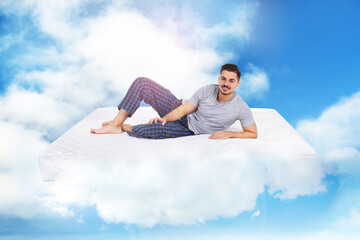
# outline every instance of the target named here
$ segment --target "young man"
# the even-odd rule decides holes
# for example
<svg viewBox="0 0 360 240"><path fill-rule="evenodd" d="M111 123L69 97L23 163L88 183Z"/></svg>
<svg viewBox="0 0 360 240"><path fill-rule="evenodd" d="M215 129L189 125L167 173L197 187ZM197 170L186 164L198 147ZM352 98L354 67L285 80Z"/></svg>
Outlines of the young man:
<svg viewBox="0 0 360 240"><path fill-rule="evenodd" d="M111 121L103 122L101 129L91 129L91 132L97 134L120 133L126 131L130 136L155 139L172 138L197 134L211 134L210 139L243 138L257 138L257 128L252 115L251 111L245 102L235 93L235 89L240 85L240 80L241 74L237 66L233 64L225 64L221 68L218 84L214 84L205 86L196 91L192 97L183 104L181 100L177 99L171 92L155 82L147 78L139 78L134 81L123 100L118 106L119 111L115 119ZM150 105L156 110L160 117L151 119L147 124L143 124L132 126L124 123L127 118L132 116L143 100ZM236 120L240 120L243 130L239 132L233 131L223 131L233 124Z"/></svg>

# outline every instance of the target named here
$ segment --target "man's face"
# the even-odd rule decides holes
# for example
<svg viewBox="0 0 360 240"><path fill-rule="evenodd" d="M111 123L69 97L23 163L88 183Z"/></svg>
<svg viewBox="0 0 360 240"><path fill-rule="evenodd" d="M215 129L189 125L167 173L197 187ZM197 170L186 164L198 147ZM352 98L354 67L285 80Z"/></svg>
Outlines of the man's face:
<svg viewBox="0 0 360 240"><path fill-rule="evenodd" d="M237 80L237 75L235 72L231 72L226 70L223 70L220 75L218 79L219 83L219 87L220 91L223 95L227 95L232 94L239 85L240 83L241 82Z"/></svg>

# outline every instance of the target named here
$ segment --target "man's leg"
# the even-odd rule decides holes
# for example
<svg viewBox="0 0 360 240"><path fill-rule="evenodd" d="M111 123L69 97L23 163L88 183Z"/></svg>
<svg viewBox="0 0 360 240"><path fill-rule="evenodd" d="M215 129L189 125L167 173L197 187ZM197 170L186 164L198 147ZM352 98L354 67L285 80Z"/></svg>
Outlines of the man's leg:
<svg viewBox="0 0 360 240"><path fill-rule="evenodd" d="M164 126L160 123L146 124L141 124L133 126L130 131L126 132L131 136L141 138L157 139L174 138L178 137L194 135L194 133L185 126L179 121L175 121L173 122L167 122Z"/></svg>
<svg viewBox="0 0 360 240"><path fill-rule="evenodd" d="M172 104L174 102L179 101L170 91L154 81L150 79L146 78L137 78L133 83L122 101L118 106L118 110L122 109L129 113L129 117L131 117L139 107L141 102L143 101L153 107L159 115L161 117L165 116L167 113L171 112L174 108Z"/></svg>
<svg viewBox="0 0 360 240"><path fill-rule="evenodd" d="M99 134L106 133L120 133L124 130L126 131L129 129L123 129L122 127L125 120L133 115L140 105L141 101L145 100L144 101L152 106L158 113L162 117L164 116L175 108L180 105L180 101L168 90L163 87L157 83L147 78L137 78L130 87L121 103L118 106L119 112L113 121L105 122L103 123L103 127L100 129L91 129L91 132Z"/></svg>

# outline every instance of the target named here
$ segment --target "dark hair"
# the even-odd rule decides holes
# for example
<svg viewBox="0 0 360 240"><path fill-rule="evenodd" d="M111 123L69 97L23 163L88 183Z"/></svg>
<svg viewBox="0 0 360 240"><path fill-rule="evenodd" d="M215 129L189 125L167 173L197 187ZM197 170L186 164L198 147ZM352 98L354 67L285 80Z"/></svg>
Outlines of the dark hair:
<svg viewBox="0 0 360 240"><path fill-rule="evenodd" d="M222 71L225 70L236 73L238 78L238 82L240 80L241 74L237 65L229 63L225 64L221 67L220 75Z"/></svg>

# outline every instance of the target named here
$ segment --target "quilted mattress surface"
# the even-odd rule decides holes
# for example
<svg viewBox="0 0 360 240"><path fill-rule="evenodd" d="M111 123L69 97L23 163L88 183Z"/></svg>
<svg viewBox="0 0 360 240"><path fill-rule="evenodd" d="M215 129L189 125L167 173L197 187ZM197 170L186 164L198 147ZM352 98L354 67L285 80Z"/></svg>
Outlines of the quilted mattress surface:
<svg viewBox="0 0 360 240"><path fill-rule="evenodd" d="M213 158L224 159L234 161L239 161L250 156L256 160L261 161L272 158L285 163L289 161L315 161L317 157L316 152L276 110L272 109L251 108L258 128L258 139L237 139L215 140L208 139L209 134L159 140L143 139L131 137L127 133L95 135L89 132L90 128L99 128L104 120L112 120L117 113L117 107L110 108L97 108L51 144L39 154L39 164L42 176L44 181L50 181L73 178L88 166L96 166L119 167L123 170L139 161L148 161L152 159L158 159L162 161L170 161L174 158L187 160L206 159L209 155ZM140 107L133 117L128 119L125 123L134 124L146 123L151 118L158 115L151 107ZM241 130L240 122L236 122L228 130Z"/></svg>

